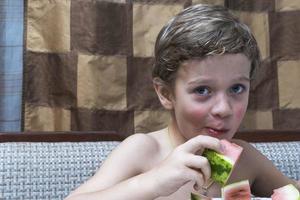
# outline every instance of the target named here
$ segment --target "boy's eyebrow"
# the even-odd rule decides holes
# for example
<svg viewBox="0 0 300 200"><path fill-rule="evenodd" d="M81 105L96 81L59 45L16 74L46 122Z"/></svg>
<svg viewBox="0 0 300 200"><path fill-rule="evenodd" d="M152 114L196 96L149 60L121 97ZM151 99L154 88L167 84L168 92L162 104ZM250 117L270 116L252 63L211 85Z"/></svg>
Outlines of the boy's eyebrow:
<svg viewBox="0 0 300 200"><path fill-rule="evenodd" d="M242 76L240 77L236 80L242 81L246 81L250 82L251 79L248 77L246 76Z"/></svg>
<svg viewBox="0 0 300 200"><path fill-rule="evenodd" d="M199 77L195 80L191 80L193 81L188 82L188 85L202 84L206 84L213 83L214 81L214 80L209 78L203 77ZM251 79L247 76L240 76L232 80L235 81L243 81L250 82Z"/></svg>
<svg viewBox="0 0 300 200"><path fill-rule="evenodd" d="M197 80L192 80L188 82L188 85L192 85L203 84L208 84L214 82L212 79L206 78L201 78L203 77L199 78L195 79Z"/></svg>
<svg viewBox="0 0 300 200"><path fill-rule="evenodd" d="M243 76L239 77L235 80L242 81L248 81L252 80L248 77L246 76Z"/></svg>

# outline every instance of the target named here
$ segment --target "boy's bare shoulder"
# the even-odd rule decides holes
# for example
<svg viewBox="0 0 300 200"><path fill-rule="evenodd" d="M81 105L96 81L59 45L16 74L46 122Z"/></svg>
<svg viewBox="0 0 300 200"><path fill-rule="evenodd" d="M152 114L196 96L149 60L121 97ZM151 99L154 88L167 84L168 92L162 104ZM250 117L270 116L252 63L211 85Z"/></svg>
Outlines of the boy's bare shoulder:
<svg viewBox="0 0 300 200"><path fill-rule="evenodd" d="M111 186L129 178L135 176L144 172L152 168L157 160L159 153L159 146L156 139L150 135L146 134L135 134L128 137L117 146L109 155L101 165L101 166L95 175L85 184L80 187L77 191L79 193L85 191L100 190Z"/></svg>
<svg viewBox="0 0 300 200"><path fill-rule="evenodd" d="M125 139L119 146L119 148L125 149L124 148L132 150L138 150L138 152L142 152L146 153L149 152L149 153L154 151L157 150L158 146L158 144L156 140L151 136L147 134L139 133L132 135Z"/></svg>
<svg viewBox="0 0 300 200"><path fill-rule="evenodd" d="M126 173L132 176L145 170L152 166L153 160L156 160L159 151L157 142L150 136L146 134L133 134L120 143L109 155L101 167L103 171L112 169L114 166L118 166L122 165L124 169L128 169Z"/></svg>
<svg viewBox="0 0 300 200"><path fill-rule="evenodd" d="M127 138L120 144L118 148L123 150L122 151L126 150L135 152L138 154L144 154L143 157L146 154L155 155L155 153L160 153L162 146L163 146L162 141L164 141L163 135L164 135L162 130L158 131L157 131L149 133L137 133L132 135Z"/></svg>

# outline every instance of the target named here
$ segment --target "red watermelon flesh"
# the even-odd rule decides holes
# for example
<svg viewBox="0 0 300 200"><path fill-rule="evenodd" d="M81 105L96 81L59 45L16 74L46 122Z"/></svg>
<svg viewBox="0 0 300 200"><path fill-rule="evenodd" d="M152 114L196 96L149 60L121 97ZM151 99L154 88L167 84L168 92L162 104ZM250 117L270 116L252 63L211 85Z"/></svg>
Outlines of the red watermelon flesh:
<svg viewBox="0 0 300 200"><path fill-rule="evenodd" d="M299 192L296 188L296 187L291 184L287 184L289 185L284 186L274 190L274 191L271 197L272 200L300 200L300 196Z"/></svg>
<svg viewBox="0 0 300 200"><path fill-rule="evenodd" d="M220 141L223 147L224 146L225 148L223 154L225 156L230 159L232 163L236 163L236 162L240 156L243 149L238 145L234 143L232 143L228 141L223 139L223 140Z"/></svg>
<svg viewBox="0 0 300 200"><path fill-rule="evenodd" d="M222 199L225 200L251 200L251 193L250 186L248 180L244 180L239 182L230 184L223 187L222 190Z"/></svg>

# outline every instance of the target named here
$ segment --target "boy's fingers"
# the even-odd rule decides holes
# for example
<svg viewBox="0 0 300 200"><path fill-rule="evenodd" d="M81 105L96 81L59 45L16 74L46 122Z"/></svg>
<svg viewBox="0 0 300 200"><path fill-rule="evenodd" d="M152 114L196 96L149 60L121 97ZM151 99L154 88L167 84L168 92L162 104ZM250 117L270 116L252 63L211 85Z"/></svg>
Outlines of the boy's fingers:
<svg viewBox="0 0 300 200"><path fill-rule="evenodd" d="M203 135L199 135L189 140L183 144L182 143L181 147L183 150L194 154L195 153L200 150L202 150L202 151L207 148L210 149L220 152L222 152L221 144L219 139L212 137Z"/></svg>
<svg viewBox="0 0 300 200"><path fill-rule="evenodd" d="M210 178L211 174L211 170L210 165L207 159L204 157L196 155L189 155L186 159L186 166L187 166L193 169L202 173L204 180L205 181L206 181Z"/></svg>
<svg viewBox="0 0 300 200"><path fill-rule="evenodd" d="M191 180L195 181L195 186L199 188L195 188L196 190L200 188L205 182L204 178L202 173L195 170L193 170L191 169L188 174L189 178L188 176L188 179Z"/></svg>

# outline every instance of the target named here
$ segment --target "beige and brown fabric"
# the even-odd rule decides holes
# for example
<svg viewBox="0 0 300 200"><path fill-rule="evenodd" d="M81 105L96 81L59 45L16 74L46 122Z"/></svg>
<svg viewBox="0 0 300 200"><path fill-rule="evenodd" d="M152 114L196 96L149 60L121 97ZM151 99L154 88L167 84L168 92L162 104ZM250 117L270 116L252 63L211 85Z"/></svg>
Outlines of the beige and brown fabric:
<svg viewBox="0 0 300 200"><path fill-rule="evenodd" d="M169 118L168 113L161 107L152 87L151 74L155 38L162 26L174 15L191 4L206 3L224 5L234 12L243 21L251 27L258 41L262 54L263 62L252 85L249 110L240 129L281 129L300 128L300 20L300 1L288 0L188 0L163 0L157 1L139 0L26 0L25 39L26 44L25 55L24 78L24 131L76 131L113 130L125 136L138 132L146 132L158 129L166 125Z"/></svg>

